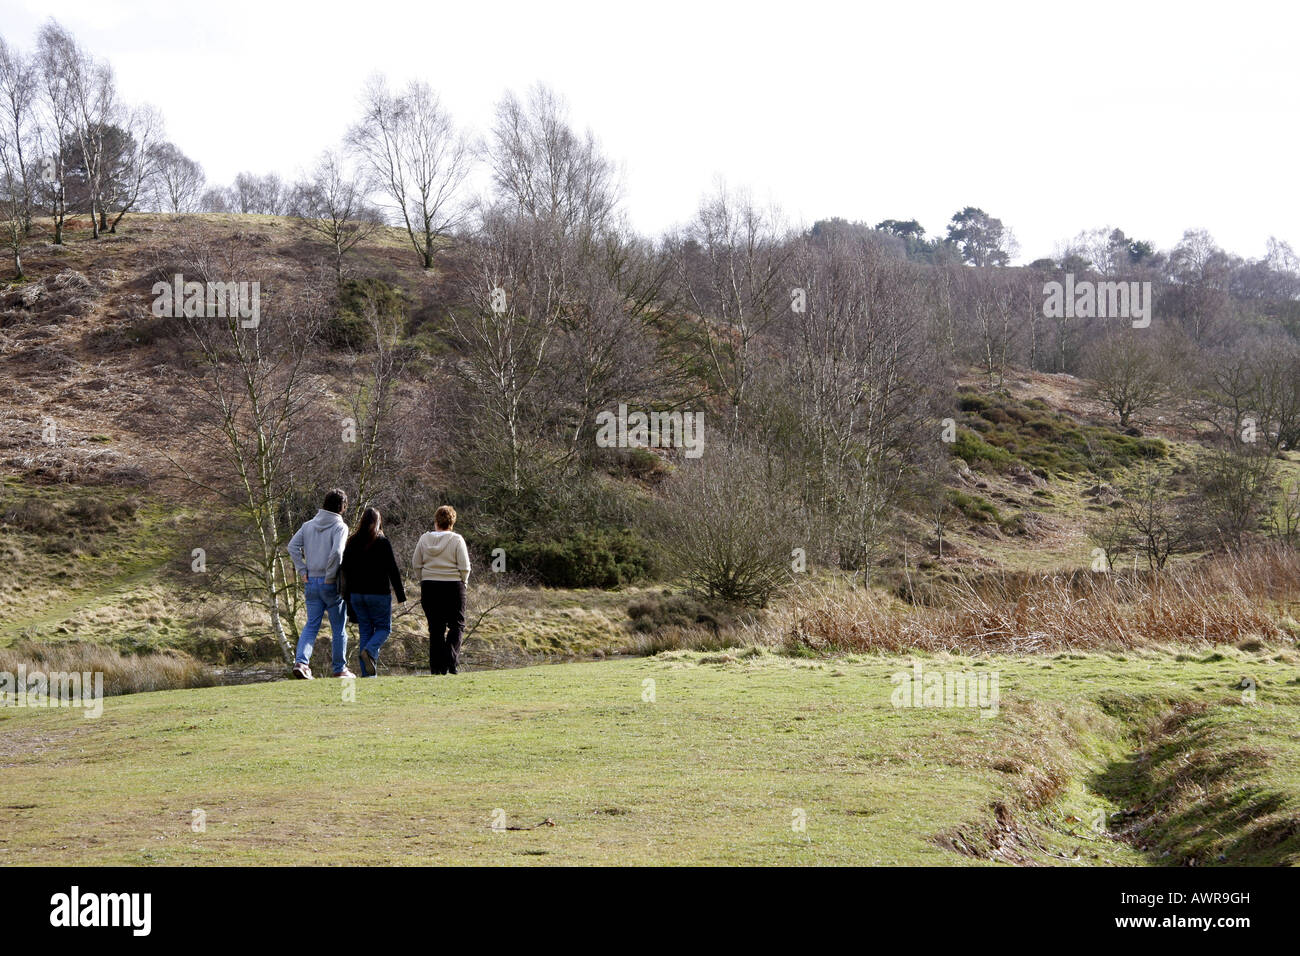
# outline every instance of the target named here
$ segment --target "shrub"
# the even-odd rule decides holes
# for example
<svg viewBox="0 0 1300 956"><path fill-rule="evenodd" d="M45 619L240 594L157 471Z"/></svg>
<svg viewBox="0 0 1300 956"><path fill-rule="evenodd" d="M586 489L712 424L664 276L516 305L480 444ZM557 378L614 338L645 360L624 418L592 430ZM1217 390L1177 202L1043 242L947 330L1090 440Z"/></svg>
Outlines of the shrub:
<svg viewBox="0 0 1300 956"><path fill-rule="evenodd" d="M664 478L668 470L662 459L655 452L642 448L630 448L625 450L613 449L607 457L606 471L614 477L629 478L649 484L656 484Z"/></svg>
<svg viewBox="0 0 1300 956"><path fill-rule="evenodd" d="M936 585L925 604L903 609L876 591L806 588L775 611L767 628L789 654L835 654L877 652L1019 653L1038 651L1117 649L1179 644L1201 647L1256 641L1272 646L1289 646L1295 638L1288 634L1280 608L1300 595L1300 554L1288 548L1259 548L1181 568L1171 574L1112 572L999 573L980 580L956 580Z"/></svg>
<svg viewBox="0 0 1300 956"><path fill-rule="evenodd" d="M89 530L104 530L111 526L115 509L110 504L99 498L87 498L75 502L68 510L67 515L78 525Z"/></svg>
<svg viewBox="0 0 1300 956"><path fill-rule="evenodd" d="M731 626L735 619L734 611L724 603L704 601L692 595L665 591L657 595L648 596L629 605L627 611L632 629L641 634L650 634L669 628L689 628L701 626L716 633Z"/></svg>
<svg viewBox="0 0 1300 956"><path fill-rule="evenodd" d="M1010 534L1026 534L1028 529L1023 515L1015 515L1008 518L1002 515L993 503L978 495L971 495L960 491L952 490L948 495L954 507L967 519L978 524L992 524L997 526L1004 532Z"/></svg>
<svg viewBox="0 0 1300 956"><path fill-rule="evenodd" d="M715 631L698 625L688 627L672 626L649 633L637 633L627 649L630 653L642 656L651 656L662 653L681 650L713 652L745 647L747 652L757 652L757 648L752 645L746 647L744 637L735 631ZM736 656L750 656L745 651Z"/></svg>
<svg viewBox="0 0 1300 956"><path fill-rule="evenodd" d="M965 461L969 466L974 467L983 462L997 468L1008 467L1015 461L1014 457L1003 449L990 444L970 429L959 429L951 453Z"/></svg>
<svg viewBox="0 0 1300 956"><path fill-rule="evenodd" d="M514 569L544 586L562 588L617 588L643 579L652 573L653 563L650 548L639 536L627 529L615 530L581 530L552 538L492 543L491 548L503 548Z"/></svg>
<svg viewBox="0 0 1300 956"><path fill-rule="evenodd" d="M958 397L958 407L962 412L978 413L990 407L991 403L989 399L976 393L968 392L959 392Z"/></svg>
<svg viewBox="0 0 1300 956"><path fill-rule="evenodd" d="M407 301L401 290L376 277L346 280L340 288L337 313L326 323L324 334L326 342L333 348L359 350L371 345L374 338L373 322L377 319L386 327L396 327L406 314Z"/></svg>
<svg viewBox="0 0 1300 956"><path fill-rule="evenodd" d="M665 546L675 573L694 591L724 602L749 607L763 607L782 589L793 582L791 562L794 547L800 543L797 503L772 483L769 461L740 449L713 444L706 457L676 470L669 485L669 516L663 533Z"/></svg>
<svg viewBox="0 0 1300 956"><path fill-rule="evenodd" d="M62 512L50 502L40 498L27 498L6 507L3 516L4 523L26 532L37 534L49 533L64 529L66 520Z"/></svg>
<svg viewBox="0 0 1300 956"><path fill-rule="evenodd" d="M1022 402L1006 397L984 396L961 391L958 396L958 404L964 414L953 453L974 467L978 462L1001 471L1018 461L1048 475L1073 476L1096 470L1106 474L1142 462L1166 457L1169 449L1163 441L1132 436L1104 427L1082 424L1060 413L1053 412L1045 402L1037 399Z"/></svg>

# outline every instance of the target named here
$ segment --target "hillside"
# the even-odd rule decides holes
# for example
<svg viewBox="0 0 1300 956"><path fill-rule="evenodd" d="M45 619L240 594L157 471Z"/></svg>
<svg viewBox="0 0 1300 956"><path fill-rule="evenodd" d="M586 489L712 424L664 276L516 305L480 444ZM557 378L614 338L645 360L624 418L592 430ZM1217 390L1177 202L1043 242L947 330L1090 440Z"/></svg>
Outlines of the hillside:
<svg viewBox="0 0 1300 956"><path fill-rule="evenodd" d="M173 648L219 666L273 663L279 656L259 613L190 587L190 551L214 517L176 476L193 462L197 446L170 410L179 399L181 353L165 339L149 309L151 278L182 249L234 243L254 251L259 266L286 283L305 282L321 267L319 240L296 219L221 214L170 216L128 215L119 234L59 247L38 243L26 258L31 279L0 294L0 435L0 466L4 471L2 548L12 572L0 586L0 647L18 640L79 640L106 644L124 652ZM1194 434L1173 415L1156 415L1140 440L1121 434L1082 379L1022 369L1009 377L1001 397L985 398L976 373L958 378L956 466L946 483L952 506L941 548L935 544L923 510L898 512L894 547L882 562L886 584L894 575L1086 570L1093 561L1088 522L1114 505L1113 486L1135 469L1154 463L1167 474L1186 467L1197 451ZM470 662L485 665L617 653L636 644L627 609L657 599L652 587L628 585L610 592L511 590L469 644ZM395 291L404 303L406 341L427 359L410 387L438 390L447 373L439 362L439 316L449 307L443 272L416 269L401 234L380 233L353 251L352 271ZM354 351L326 349L315 359L314 373L337 402L362 383ZM419 663L421 629L417 612L399 617L395 660ZM655 493L635 472L619 478L634 498ZM1283 461L1282 467L1300 474L1300 463Z"/></svg>

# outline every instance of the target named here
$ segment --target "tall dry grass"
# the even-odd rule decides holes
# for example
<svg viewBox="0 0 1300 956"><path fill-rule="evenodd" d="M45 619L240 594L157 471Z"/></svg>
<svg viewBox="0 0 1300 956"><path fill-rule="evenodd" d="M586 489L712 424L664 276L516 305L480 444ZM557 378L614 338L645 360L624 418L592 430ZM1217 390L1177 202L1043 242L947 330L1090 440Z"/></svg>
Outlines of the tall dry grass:
<svg viewBox="0 0 1300 956"><path fill-rule="evenodd" d="M87 672L103 674L104 696L112 696L150 691L213 686L217 683L216 673L205 664L188 655L173 651L133 655L123 655L109 648L85 642L44 643L25 640L7 649L0 649L0 671L17 674L20 664L29 672Z"/></svg>
<svg viewBox="0 0 1300 956"><path fill-rule="evenodd" d="M1190 566L1161 573L1053 573L988 575L977 580L937 585L927 592L925 606L908 606L869 590L807 587L791 596L762 629L789 652L844 653L923 650L957 653L1113 649L1179 644L1235 644L1248 640L1295 642L1300 612L1300 553L1286 548L1264 548L1242 554L1218 556Z"/></svg>

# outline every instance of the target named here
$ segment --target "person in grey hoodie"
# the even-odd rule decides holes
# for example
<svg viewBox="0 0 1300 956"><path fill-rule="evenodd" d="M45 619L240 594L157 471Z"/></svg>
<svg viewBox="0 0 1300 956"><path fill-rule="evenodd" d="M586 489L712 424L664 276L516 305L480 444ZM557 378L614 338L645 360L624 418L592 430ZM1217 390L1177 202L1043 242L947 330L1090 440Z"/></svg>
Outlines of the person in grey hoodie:
<svg viewBox="0 0 1300 956"><path fill-rule="evenodd" d="M456 512L450 505L442 505L435 512L435 530L423 534L419 540L413 556L414 569L421 582L421 604L427 619L430 638L430 671L434 674L457 674L465 614L466 586L470 570L468 551L463 537L452 530L456 520Z"/></svg>
<svg viewBox="0 0 1300 956"><path fill-rule="evenodd" d="M328 613L332 633L334 677L354 677L346 665L347 638L345 628L345 605L339 589L338 576L349 529L341 515L346 506L347 496L341 489L335 489L326 494L322 507L314 518L304 523L288 544L288 550L305 590L307 620L298 641L293 672L295 678L311 680L312 676L309 662L323 618Z"/></svg>

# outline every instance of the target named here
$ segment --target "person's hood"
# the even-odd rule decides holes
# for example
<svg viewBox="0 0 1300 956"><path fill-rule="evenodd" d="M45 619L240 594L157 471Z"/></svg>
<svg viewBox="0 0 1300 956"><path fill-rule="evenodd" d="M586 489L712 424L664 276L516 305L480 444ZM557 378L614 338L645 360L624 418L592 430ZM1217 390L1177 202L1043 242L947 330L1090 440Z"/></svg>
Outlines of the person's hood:
<svg viewBox="0 0 1300 956"><path fill-rule="evenodd" d="M457 536L453 531L435 531L426 532L424 536L424 546L431 556L440 554L450 546Z"/></svg>
<svg viewBox="0 0 1300 956"><path fill-rule="evenodd" d="M344 524L342 516L334 512L323 509L320 509L310 523L317 530L322 531L326 531L333 527Z"/></svg>

